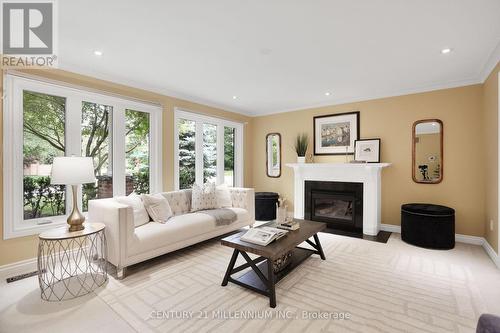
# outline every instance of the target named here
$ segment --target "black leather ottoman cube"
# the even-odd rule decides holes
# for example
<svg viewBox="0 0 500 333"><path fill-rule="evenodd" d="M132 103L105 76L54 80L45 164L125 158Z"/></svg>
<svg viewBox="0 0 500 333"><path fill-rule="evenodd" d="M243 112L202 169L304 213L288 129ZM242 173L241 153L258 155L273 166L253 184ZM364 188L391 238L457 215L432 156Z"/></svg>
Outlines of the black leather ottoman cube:
<svg viewBox="0 0 500 333"><path fill-rule="evenodd" d="M276 219L276 205L278 201L279 194L274 192L255 192L255 219L259 221L268 221Z"/></svg>
<svg viewBox="0 0 500 333"><path fill-rule="evenodd" d="M403 241L410 244L422 247L436 249L452 249L455 245L455 210L445 206L429 204L413 203L401 205L401 236Z"/></svg>

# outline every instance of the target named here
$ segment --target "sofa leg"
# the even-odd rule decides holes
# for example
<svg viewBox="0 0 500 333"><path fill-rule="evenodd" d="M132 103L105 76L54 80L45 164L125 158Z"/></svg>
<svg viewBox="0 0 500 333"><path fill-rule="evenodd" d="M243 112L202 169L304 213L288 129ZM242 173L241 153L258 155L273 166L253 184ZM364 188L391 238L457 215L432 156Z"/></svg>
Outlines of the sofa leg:
<svg viewBox="0 0 500 333"><path fill-rule="evenodd" d="M124 278L126 274L126 267L117 267L117 278L120 280Z"/></svg>

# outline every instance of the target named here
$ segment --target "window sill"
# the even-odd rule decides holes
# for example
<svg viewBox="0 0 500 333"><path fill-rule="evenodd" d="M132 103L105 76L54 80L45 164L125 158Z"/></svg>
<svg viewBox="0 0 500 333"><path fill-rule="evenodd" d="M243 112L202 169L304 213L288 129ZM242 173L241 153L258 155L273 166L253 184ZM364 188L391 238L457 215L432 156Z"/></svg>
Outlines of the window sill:
<svg viewBox="0 0 500 333"><path fill-rule="evenodd" d="M67 224L66 219L68 218L65 216L59 216L61 217L52 218L51 223L39 225L37 223L39 219L30 220L22 222L22 226L18 225L21 223L14 225L14 229L9 229L4 223L4 233L3 238L4 240L11 239L28 236L37 235L45 231L59 227ZM86 211L83 215L87 216Z"/></svg>

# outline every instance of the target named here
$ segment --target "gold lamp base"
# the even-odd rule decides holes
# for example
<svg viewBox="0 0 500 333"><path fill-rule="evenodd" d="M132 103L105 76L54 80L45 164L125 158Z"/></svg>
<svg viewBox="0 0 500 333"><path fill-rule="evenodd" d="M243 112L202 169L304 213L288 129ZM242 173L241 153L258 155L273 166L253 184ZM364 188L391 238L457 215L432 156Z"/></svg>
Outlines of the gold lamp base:
<svg viewBox="0 0 500 333"><path fill-rule="evenodd" d="M85 216L79 211L77 201L77 189L78 185L71 185L72 189L73 205L71 214L67 217L67 222L69 226L69 231L71 232L83 230L85 228L83 224L85 221Z"/></svg>

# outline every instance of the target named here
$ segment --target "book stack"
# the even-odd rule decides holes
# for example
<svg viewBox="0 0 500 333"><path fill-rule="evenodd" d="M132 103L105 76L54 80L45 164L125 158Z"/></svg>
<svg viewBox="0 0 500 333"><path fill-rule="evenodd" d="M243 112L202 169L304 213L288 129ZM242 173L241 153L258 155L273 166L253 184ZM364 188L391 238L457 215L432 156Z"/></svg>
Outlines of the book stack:
<svg viewBox="0 0 500 333"><path fill-rule="evenodd" d="M281 230L276 228L262 226L262 227L251 228L251 229L247 231L244 235L242 235L240 239L244 241L259 245L265 246L275 240L279 239L287 234L288 231Z"/></svg>
<svg viewBox="0 0 500 333"><path fill-rule="evenodd" d="M296 230L300 228L300 225L298 221L290 220L292 221L288 221L281 223L280 222L277 226L277 228L288 230Z"/></svg>

